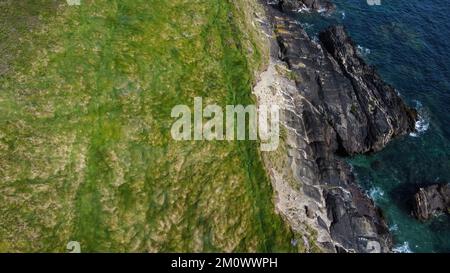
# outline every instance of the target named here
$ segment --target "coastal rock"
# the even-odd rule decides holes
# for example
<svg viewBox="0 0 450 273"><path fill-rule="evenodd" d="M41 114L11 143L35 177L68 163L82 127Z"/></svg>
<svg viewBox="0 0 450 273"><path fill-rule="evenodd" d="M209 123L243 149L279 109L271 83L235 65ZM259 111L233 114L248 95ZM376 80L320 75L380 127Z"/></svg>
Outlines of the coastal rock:
<svg viewBox="0 0 450 273"><path fill-rule="evenodd" d="M331 120L340 140L341 149L348 154L362 153L379 151L394 137L414 131L418 113L406 106L393 87L383 81L374 68L366 64L357 54L356 46L347 34L342 26L333 26L320 33L319 38L324 48L331 57L336 60L343 75L350 81L352 88L343 92L337 109L331 108L336 105L335 97L330 101L324 101L328 106Z"/></svg>
<svg viewBox="0 0 450 273"><path fill-rule="evenodd" d="M434 216L440 213L450 213L450 184L443 184L441 185L434 185L424 188L420 188L418 192L415 194L414 199L413 214L417 219L422 221L426 221L430 219Z"/></svg>
<svg viewBox="0 0 450 273"><path fill-rule="evenodd" d="M332 11L335 10L335 5L329 1L327 0L279 0L275 2L279 7L281 10L286 11L293 12L305 9L308 10L320 11L327 12L327 13Z"/></svg>
<svg viewBox="0 0 450 273"><path fill-rule="evenodd" d="M414 132L417 113L405 105L393 87L383 82L379 75L357 55L356 47L342 27L338 26L329 28L320 34L320 42L313 42L297 22L281 9L269 8L268 12L274 33L277 50L277 58L286 65L295 88L287 88L282 92L286 102L283 115L283 121L288 131L286 142L288 146L288 161L296 182L302 187L299 194L284 193L279 195L280 210L286 217L292 226L297 226L299 222L304 222L317 230L320 236L319 242L326 251L339 252L390 252L393 243L387 226L380 211L373 202L357 185L350 166L341 157L345 156L380 151L392 138ZM289 200L282 200L285 195Z"/></svg>

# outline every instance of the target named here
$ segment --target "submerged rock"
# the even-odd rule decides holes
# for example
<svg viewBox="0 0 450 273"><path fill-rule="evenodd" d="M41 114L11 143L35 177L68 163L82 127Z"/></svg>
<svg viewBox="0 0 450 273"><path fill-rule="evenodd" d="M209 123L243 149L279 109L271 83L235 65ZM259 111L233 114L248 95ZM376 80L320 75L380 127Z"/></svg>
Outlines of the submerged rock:
<svg viewBox="0 0 450 273"><path fill-rule="evenodd" d="M414 196L413 214L417 219L422 221L426 221L430 219L434 216L441 213L446 213L450 214L450 184L442 184L440 185L434 185L424 188L420 188L418 192Z"/></svg>

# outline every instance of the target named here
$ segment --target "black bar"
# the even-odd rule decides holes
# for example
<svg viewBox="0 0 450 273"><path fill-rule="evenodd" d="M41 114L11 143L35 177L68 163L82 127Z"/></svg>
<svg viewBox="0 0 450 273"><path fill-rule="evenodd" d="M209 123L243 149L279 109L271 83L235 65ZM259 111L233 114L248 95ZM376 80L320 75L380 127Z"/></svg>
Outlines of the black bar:
<svg viewBox="0 0 450 273"><path fill-rule="evenodd" d="M14 272L24 267L28 268L31 264L33 269L44 269L48 271L54 270L60 272L68 270L79 272L88 272L95 270L102 272L112 271L117 272L211 272L292 272L317 273L329 270L330 272L341 271L345 272L350 271L364 272L378 270L393 270L391 265L396 264L401 266L402 272L407 268L419 269L426 268L426 272L431 272L432 267L440 268L446 272L450 255L446 254L0 254L0 264L2 268L15 268Z"/></svg>

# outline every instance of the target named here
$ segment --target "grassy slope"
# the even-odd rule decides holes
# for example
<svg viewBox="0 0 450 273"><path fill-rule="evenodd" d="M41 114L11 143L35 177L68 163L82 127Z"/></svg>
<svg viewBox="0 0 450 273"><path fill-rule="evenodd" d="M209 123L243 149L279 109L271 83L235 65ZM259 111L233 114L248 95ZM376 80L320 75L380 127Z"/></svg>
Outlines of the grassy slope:
<svg viewBox="0 0 450 273"><path fill-rule="evenodd" d="M119 1L83 0L80 7L68 7L64 1L0 0L0 232L0 251L65 251L65 244L71 240L81 241L82 251L291 251L290 240L293 235L274 212L271 188L258 157L257 142L175 142L170 138L171 108L177 104L193 105L193 96L202 96L205 102L218 104L251 103L252 69L257 66L262 54L248 31L244 32L243 14L249 1L205 0L125 0Z"/></svg>

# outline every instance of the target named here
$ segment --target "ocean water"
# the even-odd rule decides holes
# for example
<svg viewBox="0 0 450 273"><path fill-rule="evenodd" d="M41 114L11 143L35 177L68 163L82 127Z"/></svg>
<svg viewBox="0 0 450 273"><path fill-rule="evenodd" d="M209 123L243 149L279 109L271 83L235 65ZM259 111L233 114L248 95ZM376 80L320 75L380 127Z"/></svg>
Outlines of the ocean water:
<svg viewBox="0 0 450 273"><path fill-rule="evenodd" d="M416 125L418 132L395 140L383 151L373 155L359 156L350 160L362 188L375 200L376 204L382 208L395 240L395 252L450 252L450 216L442 215L427 223L422 223L411 217L411 198L420 186L436 183L450 183L450 6L447 0L401 0L391 1L381 0L381 5L368 5L366 0L334 0L338 7L337 11L332 15L316 14L304 12L299 14L299 19L310 35L317 37L317 32L330 24L339 23L344 24L356 44L362 57L377 69L384 79L395 87L407 103L419 111L421 119Z"/></svg>

